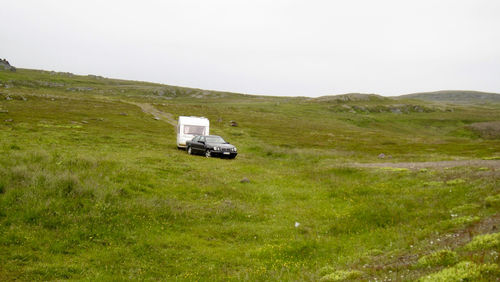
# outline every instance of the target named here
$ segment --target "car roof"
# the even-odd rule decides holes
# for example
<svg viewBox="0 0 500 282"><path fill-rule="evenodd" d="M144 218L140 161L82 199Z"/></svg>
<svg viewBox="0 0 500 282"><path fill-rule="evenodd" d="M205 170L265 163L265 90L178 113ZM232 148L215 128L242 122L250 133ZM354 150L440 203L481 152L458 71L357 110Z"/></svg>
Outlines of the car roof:
<svg viewBox="0 0 500 282"><path fill-rule="evenodd" d="M204 137L218 137L223 138L221 136L215 135L195 135L196 138L197 136Z"/></svg>
<svg viewBox="0 0 500 282"><path fill-rule="evenodd" d="M179 116L179 119L178 124L181 125L192 125L205 126L209 126L209 122L210 123L208 119L204 117L183 116Z"/></svg>

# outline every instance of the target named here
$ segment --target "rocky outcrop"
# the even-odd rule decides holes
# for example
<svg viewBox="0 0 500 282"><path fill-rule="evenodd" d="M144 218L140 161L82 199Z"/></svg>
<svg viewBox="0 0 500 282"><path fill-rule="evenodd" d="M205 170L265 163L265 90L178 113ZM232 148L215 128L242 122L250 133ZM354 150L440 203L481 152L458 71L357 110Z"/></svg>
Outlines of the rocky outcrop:
<svg viewBox="0 0 500 282"><path fill-rule="evenodd" d="M16 69L16 68L10 65L10 63L5 59L0 59L0 71L7 70L14 71L15 73Z"/></svg>

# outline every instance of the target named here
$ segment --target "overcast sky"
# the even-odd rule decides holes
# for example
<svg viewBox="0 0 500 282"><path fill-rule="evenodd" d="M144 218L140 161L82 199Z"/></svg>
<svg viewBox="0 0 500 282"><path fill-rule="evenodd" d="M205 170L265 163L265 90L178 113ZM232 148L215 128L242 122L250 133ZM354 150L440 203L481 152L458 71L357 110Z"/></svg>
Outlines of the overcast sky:
<svg viewBox="0 0 500 282"><path fill-rule="evenodd" d="M108 77L149 81L175 85L253 94L300 96L316 96L354 92L393 95L447 89L461 89L500 92L500 0L425 0L411 1L399 0L261 1L215 1L201 0L155 1L31 0L0 0L0 58L6 58L16 67L72 72L79 74L94 74Z"/></svg>

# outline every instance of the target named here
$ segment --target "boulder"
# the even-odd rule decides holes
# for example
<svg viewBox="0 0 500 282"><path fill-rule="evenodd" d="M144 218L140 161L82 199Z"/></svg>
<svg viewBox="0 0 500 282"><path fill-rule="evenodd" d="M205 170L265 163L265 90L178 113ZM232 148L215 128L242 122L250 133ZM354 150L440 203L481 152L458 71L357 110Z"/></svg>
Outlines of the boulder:
<svg viewBox="0 0 500 282"><path fill-rule="evenodd" d="M395 114L402 114L402 113L401 109L397 108L390 108L390 111Z"/></svg>

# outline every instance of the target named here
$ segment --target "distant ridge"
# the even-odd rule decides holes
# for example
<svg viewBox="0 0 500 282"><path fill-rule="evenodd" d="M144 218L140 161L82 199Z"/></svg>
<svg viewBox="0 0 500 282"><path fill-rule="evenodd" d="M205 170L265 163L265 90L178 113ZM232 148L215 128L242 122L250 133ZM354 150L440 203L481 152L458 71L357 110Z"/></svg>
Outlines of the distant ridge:
<svg viewBox="0 0 500 282"><path fill-rule="evenodd" d="M375 101L386 100L390 98L385 97L375 94L350 93L346 93L348 94L333 95L321 96L317 98L316 99L316 100L321 101L340 101L338 102L345 101L345 102L352 101Z"/></svg>
<svg viewBox="0 0 500 282"><path fill-rule="evenodd" d="M415 99L433 102L438 102L457 103L461 104L466 103L500 103L500 94L496 93L492 93L476 91L458 90L444 90L440 91L430 92L425 92L403 95L394 98L399 99Z"/></svg>

